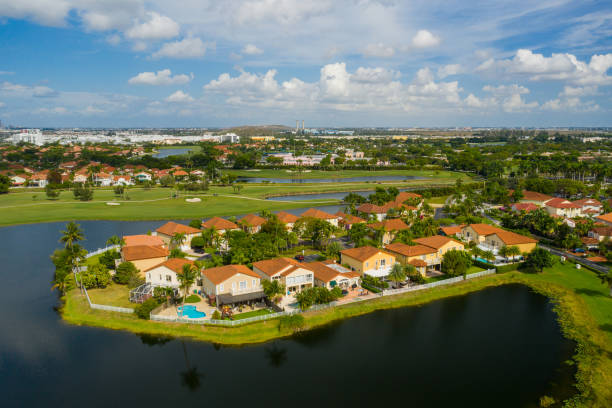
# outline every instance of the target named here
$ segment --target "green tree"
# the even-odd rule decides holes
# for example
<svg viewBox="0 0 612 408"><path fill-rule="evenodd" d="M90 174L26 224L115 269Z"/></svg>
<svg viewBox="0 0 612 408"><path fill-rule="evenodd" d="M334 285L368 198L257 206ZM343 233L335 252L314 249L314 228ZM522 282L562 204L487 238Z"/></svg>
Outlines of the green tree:
<svg viewBox="0 0 612 408"><path fill-rule="evenodd" d="M181 247L184 243L186 240L186 233L176 232L171 239L171 243L176 246L179 247Z"/></svg>
<svg viewBox="0 0 612 408"><path fill-rule="evenodd" d="M342 250L342 247L340 243L336 241L333 241L327 245L326 252L327 256L334 259L338 259L340 255L340 251Z"/></svg>
<svg viewBox="0 0 612 408"><path fill-rule="evenodd" d="M116 283L121 284L128 284L132 278L138 275L138 270L132 262L126 261L118 265L114 279Z"/></svg>
<svg viewBox="0 0 612 408"><path fill-rule="evenodd" d="M546 267L550 267L554 264L554 259L552 255L546 250L538 247L528 254L525 261L525 268L537 272L541 273Z"/></svg>
<svg viewBox="0 0 612 408"><path fill-rule="evenodd" d="M123 247L125 245L125 241L123 239L116 235L112 235L106 242L106 245L109 246L113 246L118 245L121 247Z"/></svg>
<svg viewBox="0 0 612 408"><path fill-rule="evenodd" d="M12 183L10 178L4 174L0 174L0 194L5 194L9 192L9 188Z"/></svg>
<svg viewBox="0 0 612 408"><path fill-rule="evenodd" d="M466 274L467 270L471 264L471 261L468 254L466 252L457 250L450 250L445 253L442 260L441 266L442 272L450 276L458 276Z"/></svg>
<svg viewBox="0 0 612 408"><path fill-rule="evenodd" d="M278 303L282 298L285 292L285 286L278 280L263 280L261 281L263 288L263 290L266 296L273 302Z"/></svg>
<svg viewBox="0 0 612 408"><path fill-rule="evenodd" d="M609 289L609 296L612 297L612 276L609 272L606 274L599 274L599 277L603 284L607 285Z"/></svg>
<svg viewBox="0 0 612 408"><path fill-rule="evenodd" d="M80 281L86 289L99 288L104 288L111 283L111 276L109 272L104 265L98 263L88 267L86 271L80 273Z"/></svg>
<svg viewBox="0 0 612 408"><path fill-rule="evenodd" d="M180 283L180 287L183 291L183 305L185 304L185 300L187 293L189 289L195 282L198 276L199 270L195 265L191 264L185 264L182 269L182 273L177 274L177 277Z"/></svg>
<svg viewBox="0 0 612 408"><path fill-rule="evenodd" d="M401 264L397 263L395 263L392 267L390 272L388 276L387 277L388 279L395 283L395 287L397 288L399 287L399 283L404 281L406 278L406 274Z"/></svg>
<svg viewBox="0 0 612 408"><path fill-rule="evenodd" d="M199 219L195 219L191 221L190 220L189 226L193 228L200 229L201 229L202 225L202 221Z"/></svg>
<svg viewBox="0 0 612 408"><path fill-rule="evenodd" d="M54 200L58 198L60 194L59 190L55 188L50 184L48 184L45 188L45 192L48 199Z"/></svg>

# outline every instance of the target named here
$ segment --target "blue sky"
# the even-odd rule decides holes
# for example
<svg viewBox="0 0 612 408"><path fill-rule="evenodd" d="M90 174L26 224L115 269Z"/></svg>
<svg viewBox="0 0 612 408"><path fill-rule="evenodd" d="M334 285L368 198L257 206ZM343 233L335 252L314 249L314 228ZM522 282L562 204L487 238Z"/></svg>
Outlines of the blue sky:
<svg viewBox="0 0 612 408"><path fill-rule="evenodd" d="M312 126L612 126L612 3L608 1L453 1L447 0L411 1L377 0L236 0L228 1L184 0L180 2L129 0L0 0L0 121L20 126L91 127L210 127L249 124L294 124L297 118Z"/></svg>

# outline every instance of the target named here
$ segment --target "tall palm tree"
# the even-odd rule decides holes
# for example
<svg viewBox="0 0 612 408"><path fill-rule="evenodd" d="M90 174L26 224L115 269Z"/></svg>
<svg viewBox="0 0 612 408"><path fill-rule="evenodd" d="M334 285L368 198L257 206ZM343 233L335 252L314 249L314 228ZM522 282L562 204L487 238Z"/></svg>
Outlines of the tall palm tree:
<svg viewBox="0 0 612 408"><path fill-rule="evenodd" d="M511 256L513 259L514 261L514 257L520 255L521 253L520 248L517 246L511 246L509 247L508 248L508 256Z"/></svg>
<svg viewBox="0 0 612 408"><path fill-rule="evenodd" d="M108 246L112 246L117 245L121 246L121 247L125 245L125 240L121 238L116 235L112 235L106 242L107 247Z"/></svg>
<svg viewBox="0 0 612 408"><path fill-rule="evenodd" d="M194 391L200 387L200 378L204 376L199 373L197 367L190 365L186 347L184 341L181 341L183 347L183 351L187 369L181 373L181 381L182 385L186 386L190 391Z"/></svg>
<svg viewBox="0 0 612 408"><path fill-rule="evenodd" d="M395 283L395 287L397 288L398 287L400 282L404 281L406 278L406 274L401 264L397 263L395 263L391 269L390 274L389 272L388 278Z"/></svg>
<svg viewBox="0 0 612 408"><path fill-rule="evenodd" d="M176 275L180 283L180 287L183 291L183 306L184 308L186 296L189 289L195 282L197 278L199 270L195 265L191 264L185 264L182 269L182 273Z"/></svg>
<svg viewBox="0 0 612 408"><path fill-rule="evenodd" d="M506 258L506 262L508 262L509 252L509 248L507 245L503 245L499 250L498 254L501 256Z"/></svg>
<svg viewBox="0 0 612 408"><path fill-rule="evenodd" d="M66 230L61 231L62 236L59 241L64 244L66 249L71 250L76 243L85 239L80 225L76 223L72 221L66 225Z"/></svg>
<svg viewBox="0 0 612 408"><path fill-rule="evenodd" d="M186 234L184 233L178 232L174 234L174 235L171 239L171 243L177 246L177 247L181 247L182 245L186 240Z"/></svg>

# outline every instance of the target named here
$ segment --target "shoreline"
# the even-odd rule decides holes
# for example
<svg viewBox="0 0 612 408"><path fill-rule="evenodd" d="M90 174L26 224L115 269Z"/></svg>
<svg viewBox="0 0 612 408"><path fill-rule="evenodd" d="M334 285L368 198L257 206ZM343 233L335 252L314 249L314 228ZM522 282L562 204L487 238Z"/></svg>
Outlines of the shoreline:
<svg viewBox="0 0 612 408"><path fill-rule="evenodd" d="M357 303L353 303L323 310L304 313L305 321L304 331L320 327L350 318L381 310L404 307L413 307L448 297L462 296L487 288L510 284L521 284L547 297L551 302L564 337L577 342L572 359L576 366L575 387L578 392L571 400L582 406L604 406L612 400L612 359L608 357L612 351L607 336L595 321L584 300L570 288L540 278L536 275L528 275L518 272L487 276L442 287L378 298ZM62 297L62 305L59 310L62 318L68 324L85 325L142 334L160 335L237 347L263 343L293 336L294 332L280 332L278 319L248 324L236 327L221 327L175 323L165 323L139 319L134 316L89 309L77 291L73 290Z"/></svg>

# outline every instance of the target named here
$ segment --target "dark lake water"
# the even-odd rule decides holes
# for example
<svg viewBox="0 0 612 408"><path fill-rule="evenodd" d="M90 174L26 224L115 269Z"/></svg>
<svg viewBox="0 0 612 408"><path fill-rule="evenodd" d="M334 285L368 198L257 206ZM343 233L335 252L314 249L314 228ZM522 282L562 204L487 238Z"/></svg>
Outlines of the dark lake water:
<svg viewBox="0 0 612 408"><path fill-rule="evenodd" d="M529 407L543 394L551 394L568 380L568 370L563 363L572 353L573 343L563 338L548 300L519 285L492 288L468 295L436 301L423 306L381 311L343 321L291 338L260 345L237 347L225 347L185 340L159 339L103 329L65 325L54 309L58 304L57 295L49 289L53 271L49 255L57 246L62 222L0 228L3 244L0 253L0 390L2 407L75 407L240 406L336 406L489 407ZM101 247L110 235L141 233L159 226L163 221L148 222L81 221L87 240L84 245L91 250ZM199 386L185 379L199 378ZM185 376L191 370L200 376Z"/></svg>
<svg viewBox="0 0 612 408"><path fill-rule="evenodd" d="M188 153L193 149L187 148L180 148L176 149L166 148L157 149L158 153L154 154L153 157L160 158L164 158L170 156L179 155L183 155Z"/></svg>
<svg viewBox="0 0 612 408"><path fill-rule="evenodd" d="M403 176L400 175L396 176L366 176L358 177L336 178L295 178L291 179L285 178L274 178L252 177L238 177L237 181L241 182L256 183L263 183L267 182L272 183L331 183L354 182L383 181L414 180L425 180L425 177L411 176Z"/></svg>

